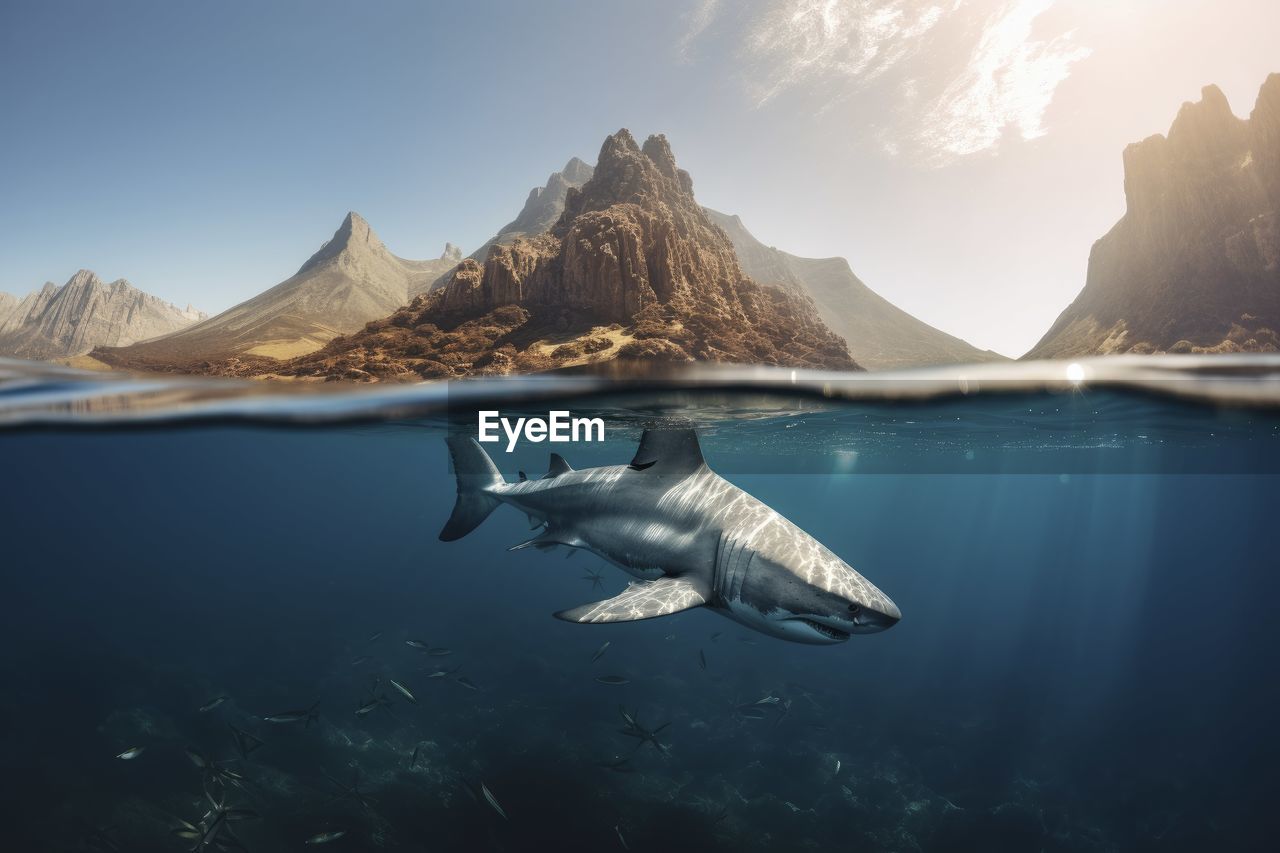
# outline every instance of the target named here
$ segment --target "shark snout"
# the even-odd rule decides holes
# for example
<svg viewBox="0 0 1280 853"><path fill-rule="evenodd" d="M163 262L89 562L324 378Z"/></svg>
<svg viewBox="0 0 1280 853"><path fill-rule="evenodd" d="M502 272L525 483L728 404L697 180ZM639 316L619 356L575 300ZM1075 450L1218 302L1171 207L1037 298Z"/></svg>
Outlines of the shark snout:
<svg viewBox="0 0 1280 853"><path fill-rule="evenodd" d="M854 627L853 632L861 634L874 633L888 629L901 620L901 611L893 602L889 601L879 609L870 607L859 607L853 618Z"/></svg>

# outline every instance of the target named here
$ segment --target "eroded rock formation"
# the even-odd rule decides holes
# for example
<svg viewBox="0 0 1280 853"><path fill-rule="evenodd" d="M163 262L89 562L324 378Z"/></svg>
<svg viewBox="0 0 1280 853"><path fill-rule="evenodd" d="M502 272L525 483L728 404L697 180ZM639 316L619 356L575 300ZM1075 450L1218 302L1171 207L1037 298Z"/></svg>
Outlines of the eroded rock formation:
<svg viewBox="0 0 1280 853"><path fill-rule="evenodd" d="M1200 101L1183 105L1167 136L1156 135L1128 147L1124 153L1126 214L1092 249L1085 287L1026 358L1066 357L1099 353L1276 351L1280 326L1280 74L1272 74L1262 87L1249 120L1234 116L1223 93L1215 86L1204 87Z"/></svg>
<svg viewBox="0 0 1280 853"><path fill-rule="evenodd" d="M417 298L408 306L275 371L286 375L364 379L440 377L536 370L616 358L677 361L697 360L850 369L856 367L844 344L820 319L810 298L791 289L759 284L742 272L730 240L694 200L691 177L677 166L665 136L650 136L641 148L625 129L606 139L593 175L582 187L566 187L563 212L548 232L494 245L483 263L465 259L442 286Z"/></svg>
<svg viewBox="0 0 1280 853"><path fill-rule="evenodd" d="M81 270L60 287L49 281L40 289L19 300L7 294L0 294L0 355L39 360L69 358L87 353L98 346L122 346L174 332L204 319L205 315L190 306L183 309L137 289L122 279L106 284L93 271Z"/></svg>

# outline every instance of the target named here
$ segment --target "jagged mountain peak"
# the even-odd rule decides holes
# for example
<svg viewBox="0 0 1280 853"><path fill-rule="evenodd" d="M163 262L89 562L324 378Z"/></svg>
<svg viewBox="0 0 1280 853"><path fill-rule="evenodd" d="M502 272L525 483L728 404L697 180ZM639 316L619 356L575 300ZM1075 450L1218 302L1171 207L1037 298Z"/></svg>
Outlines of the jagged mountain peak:
<svg viewBox="0 0 1280 853"><path fill-rule="evenodd" d="M126 345L179 330L202 318L202 314L192 309L184 311L161 299L138 289L122 278L107 284L93 271L81 268L60 287L51 281L16 303L8 303L0 320L0 354L37 359L66 358L83 354L100 345Z"/></svg>
<svg viewBox="0 0 1280 853"><path fill-rule="evenodd" d="M1182 105L1166 136L1155 135L1128 147L1124 153L1126 213L1092 248L1085 287L1026 357L1062 357L1106 353L1120 353L1276 350L1280 343L1280 217L1280 75L1271 74L1261 87L1249 120L1236 117L1219 87L1205 86L1199 100Z"/></svg>
<svg viewBox="0 0 1280 853"><path fill-rule="evenodd" d="M385 246L366 220L360 214L350 210L331 238L323 244L319 250L300 267L299 274L312 269L346 254L386 253Z"/></svg>
<svg viewBox="0 0 1280 853"><path fill-rule="evenodd" d="M104 286L104 283L98 275L91 270L85 269L80 269L67 281L64 287L72 289L100 286Z"/></svg>
<svg viewBox="0 0 1280 853"><path fill-rule="evenodd" d="M570 159L559 173L554 173L552 177L558 174L562 179L572 184L581 184L590 179L593 172L593 168L575 155Z"/></svg>
<svg viewBox="0 0 1280 853"><path fill-rule="evenodd" d="M664 135L650 135L642 149L627 128L623 128L606 138L602 145L596 167L590 179L580 187L569 189L566 194L563 213L552 232L561 237L565 234L575 218L587 212L604 210L616 204L646 204L656 199L680 211L682 220L692 217L710 228L710 222L694 200L692 181L687 172L678 168L669 144Z"/></svg>

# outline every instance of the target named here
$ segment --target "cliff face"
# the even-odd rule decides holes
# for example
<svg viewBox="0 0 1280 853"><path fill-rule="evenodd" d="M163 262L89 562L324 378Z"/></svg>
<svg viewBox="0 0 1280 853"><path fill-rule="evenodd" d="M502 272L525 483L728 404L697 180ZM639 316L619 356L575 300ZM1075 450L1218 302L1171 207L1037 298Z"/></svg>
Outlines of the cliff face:
<svg viewBox="0 0 1280 853"><path fill-rule="evenodd" d="M625 129L606 139L592 177L580 187L566 187L562 213L547 233L494 245L483 264L469 258L461 263L443 286L415 299L409 306L276 371L293 375L372 379L434 377L535 370L617 358L678 361L699 360L850 369L856 367L842 340L824 325L808 297L783 288L760 285L741 272L731 241L695 202L690 175L678 168L664 136L652 136L640 147Z"/></svg>
<svg viewBox="0 0 1280 853"><path fill-rule="evenodd" d="M745 227L739 217L704 208L709 217L730 236L743 270L757 281L782 285L811 296L823 321L846 341L852 355L859 364L871 370L896 369L939 365L1004 360L1004 356L982 350L929 325L900 309L866 286L853 272L847 260L841 257L811 258L796 256L761 243Z"/></svg>
<svg viewBox="0 0 1280 853"><path fill-rule="evenodd" d="M498 233L469 257L483 264L494 244L509 244L519 237L538 235L550 230L560 218L568 191L583 185L593 176L594 168L576 157L572 157L562 170L551 174L545 185L531 190L522 209L516 218L501 228ZM438 283L442 286L447 282L443 280Z"/></svg>
<svg viewBox="0 0 1280 853"><path fill-rule="evenodd" d="M1223 93L1214 85L1204 88L1201 101L1183 105L1167 136L1153 136L1124 151L1126 214L1092 249L1085 288L1026 358L1066 357L1096 353L1274 351L1280 344L1276 330L1280 328L1280 74L1272 74L1263 85L1249 120L1234 117Z"/></svg>
<svg viewBox="0 0 1280 853"><path fill-rule="evenodd" d="M355 331L371 320L385 316L408 302L412 289L426 289L433 280L460 260L461 252L449 244L439 260L413 261L392 255L365 220L354 212L348 214L333 236L286 281L198 325L172 336L121 349L101 349L92 354L101 361L120 368L198 372L224 372L227 364L243 358L251 361L288 359L315 350L341 334Z"/></svg>
<svg viewBox="0 0 1280 853"><path fill-rule="evenodd" d="M6 319L18 305L18 298L8 293L0 292L0 328L3 328Z"/></svg>
<svg viewBox="0 0 1280 853"><path fill-rule="evenodd" d="M137 289L122 279L105 285L92 271L80 270L62 287L47 282L43 288L19 300L5 294L8 299L0 299L0 355L39 360L66 358L84 354L98 346L121 346L174 332L203 319L205 315L190 307L182 309Z"/></svg>

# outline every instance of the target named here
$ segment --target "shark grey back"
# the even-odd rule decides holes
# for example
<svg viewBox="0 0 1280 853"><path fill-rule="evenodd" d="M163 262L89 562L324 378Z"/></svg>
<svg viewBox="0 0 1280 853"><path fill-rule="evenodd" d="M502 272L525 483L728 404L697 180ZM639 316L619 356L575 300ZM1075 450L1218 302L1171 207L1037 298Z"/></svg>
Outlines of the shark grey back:
<svg viewBox="0 0 1280 853"><path fill-rule="evenodd" d="M839 643L856 633L872 633L893 626L902 616L896 605L871 582L781 514L718 475L705 463L695 431L688 429L647 429L631 463L576 471L556 453L545 477L508 483L475 439L454 437L448 441L458 479L458 502L440 537L447 542L467 534L503 503L525 512L538 534L512 548L579 548L591 551L638 579L616 597L555 613L558 618L581 623L623 622L652 618L704 606L758 631L787 640L817 644Z"/></svg>

